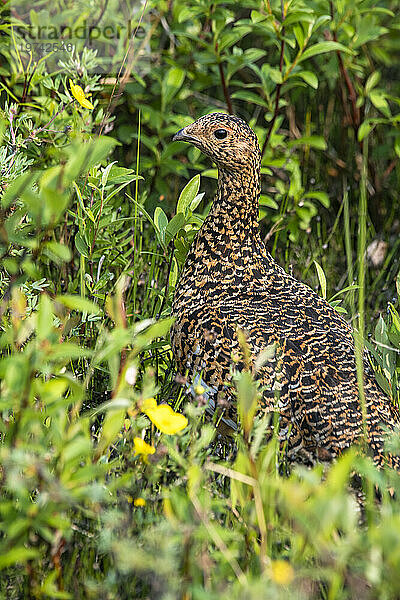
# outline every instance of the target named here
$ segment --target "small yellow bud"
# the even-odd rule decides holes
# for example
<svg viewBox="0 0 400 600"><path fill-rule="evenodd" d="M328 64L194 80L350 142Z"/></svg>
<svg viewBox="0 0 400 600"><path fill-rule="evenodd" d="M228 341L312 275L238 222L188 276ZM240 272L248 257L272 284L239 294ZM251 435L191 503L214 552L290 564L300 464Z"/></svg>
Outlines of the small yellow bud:
<svg viewBox="0 0 400 600"><path fill-rule="evenodd" d="M141 405L141 409L144 413L145 412L150 409L156 408L157 407L157 403L155 399L156 398L148 398L144 399Z"/></svg>
<svg viewBox="0 0 400 600"><path fill-rule="evenodd" d="M287 561L283 560L277 560L271 562L271 579L279 585L289 585L293 581L294 577L294 571L291 565Z"/></svg>
<svg viewBox="0 0 400 600"><path fill-rule="evenodd" d="M154 454L155 452L155 448L149 444L146 443L142 438L136 437L134 439L134 444L135 452L136 454L141 455L145 457L150 454Z"/></svg>
<svg viewBox="0 0 400 600"><path fill-rule="evenodd" d="M144 498L140 497L139 497L134 500L134 506L137 507L144 507L146 504L146 500Z"/></svg>

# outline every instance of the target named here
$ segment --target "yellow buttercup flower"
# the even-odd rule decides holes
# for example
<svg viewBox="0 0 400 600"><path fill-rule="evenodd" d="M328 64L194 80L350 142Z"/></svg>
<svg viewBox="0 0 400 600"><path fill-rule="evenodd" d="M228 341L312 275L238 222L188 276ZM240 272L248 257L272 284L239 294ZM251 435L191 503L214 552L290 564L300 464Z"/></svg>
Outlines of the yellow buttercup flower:
<svg viewBox="0 0 400 600"><path fill-rule="evenodd" d="M152 409L157 407L157 403L155 399L156 398L148 398L144 399L141 405L141 409L144 413L145 412L149 409Z"/></svg>
<svg viewBox="0 0 400 600"><path fill-rule="evenodd" d="M140 497L139 497L134 500L134 506L137 507L144 507L146 504L146 500L144 498Z"/></svg>
<svg viewBox="0 0 400 600"><path fill-rule="evenodd" d="M277 560L271 562L271 579L276 583L280 585L288 585L293 581L294 577L294 571L291 565L287 561L283 560Z"/></svg>
<svg viewBox="0 0 400 600"><path fill-rule="evenodd" d="M187 426L188 422L187 418L183 414L174 412L170 406L166 404L162 404L154 407L145 409L144 411L148 417L161 432L167 434L172 435L177 433L182 430Z"/></svg>
<svg viewBox="0 0 400 600"><path fill-rule="evenodd" d="M73 83L71 79L69 79L70 86L72 94L82 107L92 110L94 107L92 103L87 99L83 90L80 86Z"/></svg>
<svg viewBox="0 0 400 600"><path fill-rule="evenodd" d="M155 448L149 444L146 443L142 438L136 437L134 439L134 443L135 453L142 456L147 457L147 456L155 453Z"/></svg>

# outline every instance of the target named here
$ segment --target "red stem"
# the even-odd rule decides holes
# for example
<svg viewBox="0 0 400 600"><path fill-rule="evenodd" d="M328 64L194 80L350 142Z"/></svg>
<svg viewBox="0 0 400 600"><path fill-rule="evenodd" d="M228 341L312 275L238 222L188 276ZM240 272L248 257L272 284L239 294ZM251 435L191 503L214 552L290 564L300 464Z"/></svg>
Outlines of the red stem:
<svg viewBox="0 0 400 600"><path fill-rule="evenodd" d="M234 114L232 103L229 92L226 82L224 73L223 68L222 62L218 62L218 65L223 91L229 114ZM217 54L218 52L218 42L216 42L215 46L215 50Z"/></svg>
<svg viewBox="0 0 400 600"><path fill-rule="evenodd" d="M261 153L262 157L265 152L269 142L273 129L276 120L279 112L279 103L281 92L282 85L283 84L279 83L276 88L275 105L273 117L270 124L266 137L264 141ZM279 67L281 74L283 70L283 64L285 43L284 38L286 28L282 27L281 36L281 45ZM284 20L284 16L283 3L281 2L282 21Z"/></svg>

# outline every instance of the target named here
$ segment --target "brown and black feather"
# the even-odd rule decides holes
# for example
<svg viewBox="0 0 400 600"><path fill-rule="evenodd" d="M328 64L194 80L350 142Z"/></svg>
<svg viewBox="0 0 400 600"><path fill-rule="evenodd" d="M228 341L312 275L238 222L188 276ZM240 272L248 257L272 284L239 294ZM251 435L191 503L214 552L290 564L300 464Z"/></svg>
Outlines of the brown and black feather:
<svg viewBox="0 0 400 600"><path fill-rule="evenodd" d="M332 306L307 286L287 274L268 253L261 238L258 222L260 183L260 151L256 135L243 120L220 112L202 117L176 134L174 139L191 142L210 157L218 166L218 190L211 209L192 244L175 292L172 312L176 319L171 332L172 345L179 371L192 377L200 373L204 382L218 394L224 394L230 403L227 412L230 419L236 420L235 398L231 386L233 358L240 354L238 327L245 332L253 361L268 345L275 344L275 357L263 364L257 376L265 390L260 408L266 412L278 411L280 416L280 435L287 443L287 455L290 460L312 463L319 458L333 458L361 438L363 430L362 415L359 397L352 330ZM365 357L364 385L367 417L366 426L369 447L376 463L400 468L400 457L384 453L384 428L395 429L400 423L399 413L376 383L373 373Z"/></svg>

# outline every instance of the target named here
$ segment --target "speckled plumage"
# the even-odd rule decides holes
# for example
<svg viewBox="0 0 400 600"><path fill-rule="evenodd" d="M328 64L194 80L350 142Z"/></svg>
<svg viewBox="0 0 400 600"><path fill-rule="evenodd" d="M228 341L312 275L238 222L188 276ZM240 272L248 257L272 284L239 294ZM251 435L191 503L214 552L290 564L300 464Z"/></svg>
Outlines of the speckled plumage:
<svg viewBox="0 0 400 600"><path fill-rule="evenodd" d="M275 262L267 251L261 238L258 223L258 206L260 190L260 152L256 136L246 123L239 118L220 113L215 113L203 117L177 133L174 139L191 142L209 156L219 166L218 189L211 209L191 247L175 292L172 311L176 319L171 332L172 345L179 371L184 375L188 371L191 378L200 373L203 380L217 395L222 393L228 401L227 416L236 421L235 399L231 385L233 356L241 354L237 330L245 330L253 361L268 345L275 344L275 354L258 371L256 375L264 387L260 409L266 412L278 411L280 416L280 436L287 444L287 459L311 464L317 459L333 459L362 436L362 417L358 392L352 331L348 325L330 305L307 286L291 277ZM368 443L377 465L386 463L400 469L400 457L383 454L383 426L393 430L400 422L399 413L378 386L366 357L364 382L366 401Z"/></svg>

